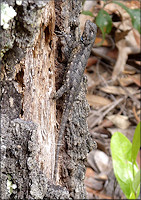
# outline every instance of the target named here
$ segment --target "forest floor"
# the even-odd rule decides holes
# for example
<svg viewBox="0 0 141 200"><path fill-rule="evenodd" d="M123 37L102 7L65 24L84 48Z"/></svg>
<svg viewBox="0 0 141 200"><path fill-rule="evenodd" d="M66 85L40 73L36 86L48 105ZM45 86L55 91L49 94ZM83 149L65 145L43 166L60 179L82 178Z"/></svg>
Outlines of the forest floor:
<svg viewBox="0 0 141 200"><path fill-rule="evenodd" d="M132 142L135 129L140 120L141 109L140 106L140 98L141 100L140 91L141 84L140 77L140 63L141 59L140 50L140 33L134 28L129 15L121 6L113 3L109 3L103 9L111 16L112 24L111 32L107 34L101 45L99 45L102 40L102 35L100 29L98 28L95 44L92 50L91 57L89 58L85 73L88 79L88 86L87 99L90 106L90 112L88 118L88 123L89 131L96 142L98 146L97 150L94 150L89 153L87 161L87 167L85 179L85 184L89 199L126 199L120 188L114 176L111 154L110 143L112 135L116 132L121 132ZM87 19L94 20L98 13L102 8L104 4L104 1L85 1L83 10L89 10L94 16L81 14L80 19L81 28L83 29L84 24ZM140 2L135 0L130 1L121 1L128 9L140 9ZM137 158L137 162L140 167L140 151Z"/></svg>

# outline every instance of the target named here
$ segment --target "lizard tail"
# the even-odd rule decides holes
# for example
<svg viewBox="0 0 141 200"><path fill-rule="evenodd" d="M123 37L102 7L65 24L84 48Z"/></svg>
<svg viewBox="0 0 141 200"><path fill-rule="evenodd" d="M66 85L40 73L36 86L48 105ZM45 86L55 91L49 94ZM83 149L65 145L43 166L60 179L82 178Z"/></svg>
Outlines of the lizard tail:
<svg viewBox="0 0 141 200"><path fill-rule="evenodd" d="M72 104L72 102L69 106L68 104L66 109L64 109L61 122L60 127L58 138L56 150L55 161L54 175L54 179L56 182L57 175L58 163L59 157L60 147L62 144L62 140L65 130L66 125L68 118L70 110L70 108Z"/></svg>

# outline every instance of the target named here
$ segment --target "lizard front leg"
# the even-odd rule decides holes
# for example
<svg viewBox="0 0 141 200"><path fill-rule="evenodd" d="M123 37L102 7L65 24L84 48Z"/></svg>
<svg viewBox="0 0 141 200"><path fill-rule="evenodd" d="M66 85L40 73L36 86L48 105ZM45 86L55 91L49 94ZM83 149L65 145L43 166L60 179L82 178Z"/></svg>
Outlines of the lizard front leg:
<svg viewBox="0 0 141 200"><path fill-rule="evenodd" d="M66 84L62 85L61 87L56 93L53 97L53 99L57 100L66 92L67 88Z"/></svg>

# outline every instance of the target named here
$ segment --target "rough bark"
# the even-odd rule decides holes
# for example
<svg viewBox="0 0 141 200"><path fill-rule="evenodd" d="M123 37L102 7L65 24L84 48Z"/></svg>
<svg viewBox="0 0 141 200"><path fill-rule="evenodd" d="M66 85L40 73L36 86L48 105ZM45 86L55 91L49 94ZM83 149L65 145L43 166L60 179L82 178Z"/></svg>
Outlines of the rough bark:
<svg viewBox="0 0 141 200"><path fill-rule="evenodd" d="M49 99L51 93L55 91L55 83L57 89L60 87L67 62L67 56L65 48L61 42L60 38L55 37L54 29L62 32L67 31L67 34L72 34L76 41L79 37L79 16L81 9L81 1L43 1L23 0L20 6L16 4L14 0L7 1L6 2L14 8L17 14L13 21L11 20L9 29L5 30L1 29L1 38L2 36L1 49L3 53L1 71L1 128L2 132L1 141L1 180L2 184L1 191L1 199L46 199L50 198L59 199L64 199L68 198L81 199L85 198L85 193L83 181L85 170L84 162L87 154L91 146L91 139L88 133L86 119L89 108L85 98L86 86L85 77L81 85L82 88L70 114L67 125L62 150L60 154L63 158L63 163L60 157L58 177L58 185L55 185L52 179L54 170L55 149L57 140L56 113L57 108L57 120L60 124L60 120L62 111L63 99L59 99L55 108L55 102ZM12 184L16 184L16 188L12 189ZM7 183L11 184L10 189L8 189ZM72 49L68 49L70 54Z"/></svg>
<svg viewBox="0 0 141 200"><path fill-rule="evenodd" d="M81 90L76 100L72 106L72 110L71 110L66 129L64 138L62 142L62 146L60 155L59 174L60 183L68 189L70 193L70 197L74 199L82 199L86 198L86 193L84 188L84 184L83 182L85 174L85 162L87 154L90 150L92 148L93 144L91 137L88 132L88 128L87 126L86 119L89 111L89 107L85 97L86 91L86 78L85 76L81 84ZM72 40L76 41L80 39L79 19L79 15L82 8L81 1L71 1L67 0L65 1L56 1L55 6L56 16L55 31L63 34L67 34L71 35ZM72 49L68 47L66 43L65 46L61 38L63 37L59 37L57 41L56 58L55 62L56 64L56 87L57 89L61 86L67 63L69 56L71 53ZM60 117L62 113L62 104L63 98L57 101L57 119L60 123Z"/></svg>

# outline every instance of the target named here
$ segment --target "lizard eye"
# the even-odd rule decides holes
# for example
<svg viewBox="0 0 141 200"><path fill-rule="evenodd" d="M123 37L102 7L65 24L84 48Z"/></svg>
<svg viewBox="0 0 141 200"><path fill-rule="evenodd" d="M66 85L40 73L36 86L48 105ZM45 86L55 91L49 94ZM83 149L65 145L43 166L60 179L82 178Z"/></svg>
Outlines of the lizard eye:
<svg viewBox="0 0 141 200"><path fill-rule="evenodd" d="M81 36L80 41L83 42L83 36Z"/></svg>

